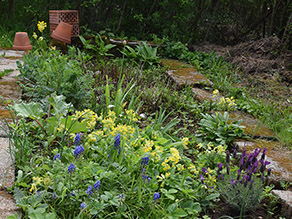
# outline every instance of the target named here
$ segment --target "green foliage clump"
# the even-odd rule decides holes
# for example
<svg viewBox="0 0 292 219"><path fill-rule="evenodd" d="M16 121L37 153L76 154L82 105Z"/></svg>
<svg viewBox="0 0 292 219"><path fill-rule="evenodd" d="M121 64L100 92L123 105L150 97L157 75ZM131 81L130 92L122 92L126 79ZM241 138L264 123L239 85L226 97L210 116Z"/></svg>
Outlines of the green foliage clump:
<svg viewBox="0 0 292 219"><path fill-rule="evenodd" d="M241 120L235 121L230 121L229 119L229 115L227 112L221 113L219 112L214 114L202 114L203 118L199 123L200 126L198 130L198 134L197 137L203 141L208 142L213 142L220 145L230 145L230 144L233 140L237 138L241 138L243 135L243 129L246 127L240 125L242 121Z"/></svg>
<svg viewBox="0 0 292 219"><path fill-rule="evenodd" d="M52 51L39 51L37 50L24 56L23 60L23 64L17 63L21 74L20 76L24 83L20 85L24 91L25 97L34 101L40 101L46 99L51 93L55 92L59 95L64 95L67 102L71 102L77 108L88 105L93 90L89 89L93 81L91 72L87 72L82 68L84 57L82 53L75 54L76 50L74 48L69 54L69 56L63 55L58 51L50 50Z"/></svg>

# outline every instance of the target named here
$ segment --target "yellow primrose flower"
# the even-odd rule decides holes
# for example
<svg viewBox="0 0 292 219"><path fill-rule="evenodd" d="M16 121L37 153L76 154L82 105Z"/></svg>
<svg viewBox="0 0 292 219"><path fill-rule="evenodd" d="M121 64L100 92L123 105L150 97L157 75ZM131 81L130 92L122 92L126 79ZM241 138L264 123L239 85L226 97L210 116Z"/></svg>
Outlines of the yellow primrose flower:
<svg viewBox="0 0 292 219"><path fill-rule="evenodd" d="M34 32L32 36L33 36L34 39L38 39L36 38L38 37L36 33Z"/></svg>
<svg viewBox="0 0 292 219"><path fill-rule="evenodd" d="M168 178L170 176L170 172L168 172L165 174L165 178Z"/></svg>
<svg viewBox="0 0 292 219"><path fill-rule="evenodd" d="M56 50L56 46L51 46L51 49L55 51Z"/></svg>
<svg viewBox="0 0 292 219"><path fill-rule="evenodd" d="M43 41L43 37L41 37L43 36L39 37L39 39L38 39L40 42Z"/></svg>
<svg viewBox="0 0 292 219"><path fill-rule="evenodd" d="M33 180L37 186L39 184L43 181L43 178L41 177L33 177Z"/></svg>
<svg viewBox="0 0 292 219"><path fill-rule="evenodd" d="M43 21L39 21L37 25L39 31L42 33L43 31L47 26L47 24Z"/></svg>
<svg viewBox="0 0 292 219"><path fill-rule="evenodd" d="M32 185L29 191L32 192L34 191L36 194L37 188L35 183L32 183Z"/></svg>

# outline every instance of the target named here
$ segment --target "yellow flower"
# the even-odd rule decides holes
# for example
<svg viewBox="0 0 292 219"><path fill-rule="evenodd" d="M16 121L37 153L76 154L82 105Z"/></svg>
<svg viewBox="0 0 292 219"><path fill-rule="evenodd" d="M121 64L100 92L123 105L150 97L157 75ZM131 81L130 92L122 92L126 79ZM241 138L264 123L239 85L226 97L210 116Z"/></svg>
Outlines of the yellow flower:
<svg viewBox="0 0 292 219"><path fill-rule="evenodd" d="M43 21L39 21L37 25L39 31L42 33L43 31L47 26L47 24Z"/></svg>
<svg viewBox="0 0 292 219"><path fill-rule="evenodd" d="M51 49L55 51L56 50L56 46L51 46Z"/></svg>
<svg viewBox="0 0 292 219"><path fill-rule="evenodd" d="M39 39L38 39L40 42L43 41L43 37L41 37L43 36L39 37Z"/></svg>
<svg viewBox="0 0 292 219"><path fill-rule="evenodd" d="M43 178L41 177L33 177L33 180L37 186L39 184L43 181Z"/></svg>
<svg viewBox="0 0 292 219"><path fill-rule="evenodd" d="M165 174L165 178L168 178L170 176L170 172L168 172Z"/></svg>
<svg viewBox="0 0 292 219"><path fill-rule="evenodd" d="M32 36L33 36L34 39L38 39L36 38L38 37L36 33L34 32Z"/></svg>
<svg viewBox="0 0 292 219"><path fill-rule="evenodd" d="M29 191L32 192L34 191L36 193L37 192L37 188L35 183L32 183L32 185Z"/></svg>

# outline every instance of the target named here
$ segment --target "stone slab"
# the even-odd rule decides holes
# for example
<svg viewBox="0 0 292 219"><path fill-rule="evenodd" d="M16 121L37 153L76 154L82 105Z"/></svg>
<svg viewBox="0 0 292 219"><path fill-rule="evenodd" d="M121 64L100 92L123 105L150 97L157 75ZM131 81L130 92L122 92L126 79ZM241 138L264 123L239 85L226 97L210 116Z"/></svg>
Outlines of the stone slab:
<svg viewBox="0 0 292 219"><path fill-rule="evenodd" d="M220 96L213 96L213 93L209 91L203 90L205 89L196 88L192 88L192 91L194 95L194 99L195 97L199 102L203 103L205 101L211 102L211 101L215 103L215 102L219 102L220 100L223 96L219 95Z"/></svg>
<svg viewBox="0 0 292 219"><path fill-rule="evenodd" d="M292 191L276 190L272 190L272 194L276 195L278 197L281 204L281 216L283 216L288 219L288 218L292 218Z"/></svg>
<svg viewBox="0 0 292 219"><path fill-rule="evenodd" d="M14 183L15 178L14 169L14 165L11 156L9 152L9 139L7 138L0 138L0 188L4 188L11 187Z"/></svg>
<svg viewBox="0 0 292 219"><path fill-rule="evenodd" d="M194 87L203 86L212 86L213 84L211 81L204 76L198 72L193 68L180 68L176 70L169 70L165 72L180 86L189 85Z"/></svg>
<svg viewBox="0 0 292 219"><path fill-rule="evenodd" d="M161 64L168 67L170 69L165 72L180 86L189 85L196 87L201 86L199 85L208 86L212 86L213 84L212 82L203 75L198 72L192 65L186 64L177 60L169 59L163 59L162 61L161 59Z"/></svg>
<svg viewBox="0 0 292 219"><path fill-rule="evenodd" d="M1 57L4 53L5 54L4 57L7 58L12 58L14 57L19 59L22 58L25 52L25 51L9 50L0 50L0 55Z"/></svg>
<svg viewBox="0 0 292 219"><path fill-rule="evenodd" d="M244 133L253 137L275 139L276 137L273 131L269 128L258 121L251 116L237 111L238 112L229 112L229 118L238 121L238 120L242 120L241 126L242 125L246 127L244 131Z"/></svg>
<svg viewBox="0 0 292 219"><path fill-rule="evenodd" d="M292 152L286 148L281 146L279 142L263 140L263 139L254 140L250 139L251 140L239 140L235 141L235 145L236 143L241 149L246 148L247 153L251 153L253 152L255 148L259 148L263 150L265 148L267 148L266 156L266 160L270 162L270 164L266 167L273 169L269 178L270 183L277 185L275 186L280 186L280 181L291 182L292 182Z"/></svg>
<svg viewBox="0 0 292 219"><path fill-rule="evenodd" d="M18 80L16 78L10 77L6 77L2 79L0 79L0 96L1 96L6 100L11 100L16 101L20 99L21 97L21 90L18 84Z"/></svg>
<svg viewBox="0 0 292 219"><path fill-rule="evenodd" d="M0 191L0 217L1 219L5 219L8 216L12 215L16 213L20 216L18 217L21 218L21 210L20 208L16 206L16 203L12 195L9 194L5 191Z"/></svg>
<svg viewBox="0 0 292 219"><path fill-rule="evenodd" d="M173 70L177 70L175 69L187 67L189 68L193 66L192 65L184 63L178 60L172 59L163 59L160 61L161 65L166 66L170 69Z"/></svg>
<svg viewBox="0 0 292 219"><path fill-rule="evenodd" d="M12 59L0 58L0 71L5 71L3 70L11 69L15 70L18 69L16 62L18 60Z"/></svg>

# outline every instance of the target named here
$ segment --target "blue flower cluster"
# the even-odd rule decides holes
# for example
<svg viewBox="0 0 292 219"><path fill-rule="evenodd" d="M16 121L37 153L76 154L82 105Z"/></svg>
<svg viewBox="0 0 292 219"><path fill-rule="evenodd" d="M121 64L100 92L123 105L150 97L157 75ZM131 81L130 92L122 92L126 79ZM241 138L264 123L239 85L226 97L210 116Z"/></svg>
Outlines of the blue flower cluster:
<svg viewBox="0 0 292 219"><path fill-rule="evenodd" d="M75 169L75 165L72 163L71 163L68 168L68 173L72 173Z"/></svg>
<svg viewBox="0 0 292 219"><path fill-rule="evenodd" d="M81 210L82 209L86 208L86 204L85 203L81 203L80 206Z"/></svg>
<svg viewBox="0 0 292 219"><path fill-rule="evenodd" d="M120 149L120 134L118 134L115 136L114 149L115 150Z"/></svg>
<svg viewBox="0 0 292 219"><path fill-rule="evenodd" d="M88 186L87 193L89 197L92 195L93 191L92 190L92 186Z"/></svg>
<svg viewBox="0 0 292 219"><path fill-rule="evenodd" d="M155 192L153 198L153 202L154 202L160 198L160 194L157 192Z"/></svg>
<svg viewBox="0 0 292 219"><path fill-rule="evenodd" d="M142 157L141 166L143 167L147 165L148 165L149 161L149 155L147 156L143 158Z"/></svg>
<svg viewBox="0 0 292 219"><path fill-rule="evenodd" d="M95 184L94 184L92 188L91 184L89 187L88 185L87 193L89 197L93 194L94 190L96 190L100 189L101 184L100 180L97 180Z"/></svg>
<svg viewBox="0 0 292 219"><path fill-rule="evenodd" d="M78 146L80 142L81 137L80 136L79 134L76 134L74 142L74 144Z"/></svg>
<svg viewBox="0 0 292 219"><path fill-rule="evenodd" d="M76 146L75 150L74 151L74 157L77 158L83 151L84 153L84 149L83 145L79 145L81 146Z"/></svg>
<svg viewBox="0 0 292 219"><path fill-rule="evenodd" d="M55 155L53 159L56 160L57 159L61 160L61 155L59 153Z"/></svg>
<svg viewBox="0 0 292 219"><path fill-rule="evenodd" d="M93 186L94 191L95 190L100 189L101 183L99 179Z"/></svg>

